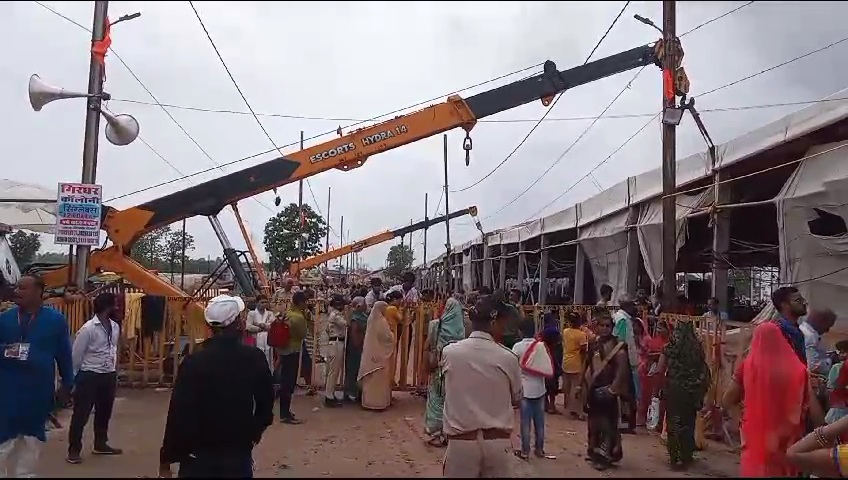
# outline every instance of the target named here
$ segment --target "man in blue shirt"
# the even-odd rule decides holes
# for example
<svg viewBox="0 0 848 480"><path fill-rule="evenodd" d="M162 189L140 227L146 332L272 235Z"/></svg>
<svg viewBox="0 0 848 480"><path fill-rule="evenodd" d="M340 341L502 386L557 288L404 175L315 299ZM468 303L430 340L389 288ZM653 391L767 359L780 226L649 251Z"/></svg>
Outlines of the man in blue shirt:
<svg viewBox="0 0 848 480"><path fill-rule="evenodd" d="M63 314L57 310L42 305L44 282L35 276L22 276L15 290L16 306L0 314L0 399L0 477L34 477L41 445L46 441L45 426L54 404L55 366L58 365L62 383L59 393L62 401L66 400L73 386L73 368L68 324Z"/></svg>

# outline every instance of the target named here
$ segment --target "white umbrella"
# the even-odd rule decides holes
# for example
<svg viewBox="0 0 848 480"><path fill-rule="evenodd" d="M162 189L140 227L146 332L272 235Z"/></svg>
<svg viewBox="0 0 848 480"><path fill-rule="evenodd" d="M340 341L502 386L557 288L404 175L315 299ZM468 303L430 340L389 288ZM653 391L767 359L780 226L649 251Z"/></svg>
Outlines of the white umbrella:
<svg viewBox="0 0 848 480"><path fill-rule="evenodd" d="M0 179L0 223L8 225L14 229L22 229L42 233L53 233L56 221L56 206L57 190L33 184L28 184L6 179Z"/></svg>

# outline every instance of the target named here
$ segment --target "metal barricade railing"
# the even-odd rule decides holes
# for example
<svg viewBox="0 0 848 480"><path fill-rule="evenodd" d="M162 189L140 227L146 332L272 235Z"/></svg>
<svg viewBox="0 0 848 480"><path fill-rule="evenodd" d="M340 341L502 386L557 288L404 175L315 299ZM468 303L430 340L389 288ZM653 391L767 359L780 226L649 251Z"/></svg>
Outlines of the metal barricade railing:
<svg viewBox="0 0 848 480"><path fill-rule="evenodd" d="M203 319L191 317L203 314L197 309L185 309L189 301L206 303L189 297L167 297L161 313L162 323L154 328L145 327L149 321L141 318L141 300L143 294L131 291L125 296L126 313L122 328L122 340L119 355L119 380L122 386L141 388L170 386L177 374L182 358L193 351L208 335ZM402 324L411 328L393 326L397 346L392 369L393 389L397 391L414 391L427 388L428 371L425 367L425 345L430 320L437 318L438 303L423 303L418 305L400 309ZM723 389L727 361L723 358L721 346L725 338L725 326L711 318L669 314L663 314L658 318L667 322L672 327L681 321L693 322L701 340L714 378L709 396L717 401ZM317 386L322 385L325 379L323 358L329 343L327 333L328 304L324 301L310 301L309 325L311 346L312 375L307 383ZM562 329L566 326L570 313L576 313L588 321L595 306L587 305L568 305L564 306L522 306L525 315L533 317L539 332L545 311L554 311ZM47 303L66 314L72 336L92 316L91 301L83 300L69 303L56 298ZM278 302L271 305L274 311L285 311L287 304ZM339 380L340 389L344 384L344 369L342 367ZM349 323L352 311L349 306L344 313ZM612 314L617 307L606 307Z"/></svg>

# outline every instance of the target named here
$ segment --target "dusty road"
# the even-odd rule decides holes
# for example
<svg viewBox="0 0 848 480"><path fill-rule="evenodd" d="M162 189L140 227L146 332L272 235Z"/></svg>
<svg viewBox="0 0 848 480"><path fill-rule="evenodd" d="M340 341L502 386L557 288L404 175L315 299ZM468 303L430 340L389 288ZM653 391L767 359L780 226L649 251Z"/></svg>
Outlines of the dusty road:
<svg viewBox="0 0 848 480"><path fill-rule="evenodd" d="M269 428L254 455L258 477L318 477L322 476L383 477L439 477L443 450L426 447L420 434L424 399L396 392L396 402L390 411L379 413L364 411L356 407L326 410L318 408L318 397L295 397L294 410L306 423L294 426L276 423ZM51 431L40 464L40 475L52 477L155 477L159 450L169 396L169 391L124 390L119 392L111 427L111 443L125 452L121 457L94 457L87 453L91 443L91 422L87 427L83 465L68 465L64 460L67 446L66 429ZM685 474L672 472L667 468L665 451L656 436L647 434L625 436L625 456L619 468L602 473L596 472L582 459L585 448L585 423L549 415L547 419L547 452L557 456L555 460L532 460L526 463L515 458L515 476L520 477L670 477L678 476L711 477L733 477L738 469L737 456L727 453L724 447L716 445L699 454L700 460L692 471ZM67 411L61 418L66 428L69 418Z"/></svg>

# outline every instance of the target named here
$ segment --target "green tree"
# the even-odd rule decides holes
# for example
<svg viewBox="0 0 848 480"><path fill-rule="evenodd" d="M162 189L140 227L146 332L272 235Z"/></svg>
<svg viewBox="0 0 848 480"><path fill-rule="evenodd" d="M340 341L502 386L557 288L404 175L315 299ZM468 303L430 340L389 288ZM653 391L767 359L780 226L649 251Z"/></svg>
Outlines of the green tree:
<svg viewBox="0 0 848 480"><path fill-rule="evenodd" d="M147 268L159 270L167 263L167 250L165 240L172 232L170 226L167 226L148 233L139 238L132 247L130 256Z"/></svg>
<svg viewBox="0 0 848 480"><path fill-rule="evenodd" d="M301 224L298 205L294 203L290 203L277 214L269 219L265 226L263 243L268 254L271 264L275 270L285 270L298 256L298 234ZM321 244L327 232L327 225L324 219L319 215L307 204L303 204L305 222L303 226L303 258L321 253Z"/></svg>
<svg viewBox="0 0 848 480"><path fill-rule="evenodd" d="M173 273L181 267L183 256L183 232L181 228L180 230L171 230L164 236L163 241L164 250L167 263L168 271L171 272L173 282ZM186 232L185 235L185 251L189 252L194 250L194 239L192 235ZM188 256L185 256L186 264L188 261Z"/></svg>
<svg viewBox="0 0 848 480"><path fill-rule="evenodd" d="M36 233L28 233L22 230L18 230L7 237L15 260L21 268L32 262L41 246L40 236Z"/></svg>
<svg viewBox="0 0 848 480"><path fill-rule="evenodd" d="M414 253L410 246L403 244L399 244L391 247L387 255L387 265L384 271L388 278L394 280L399 281L403 272L411 269L414 259Z"/></svg>

